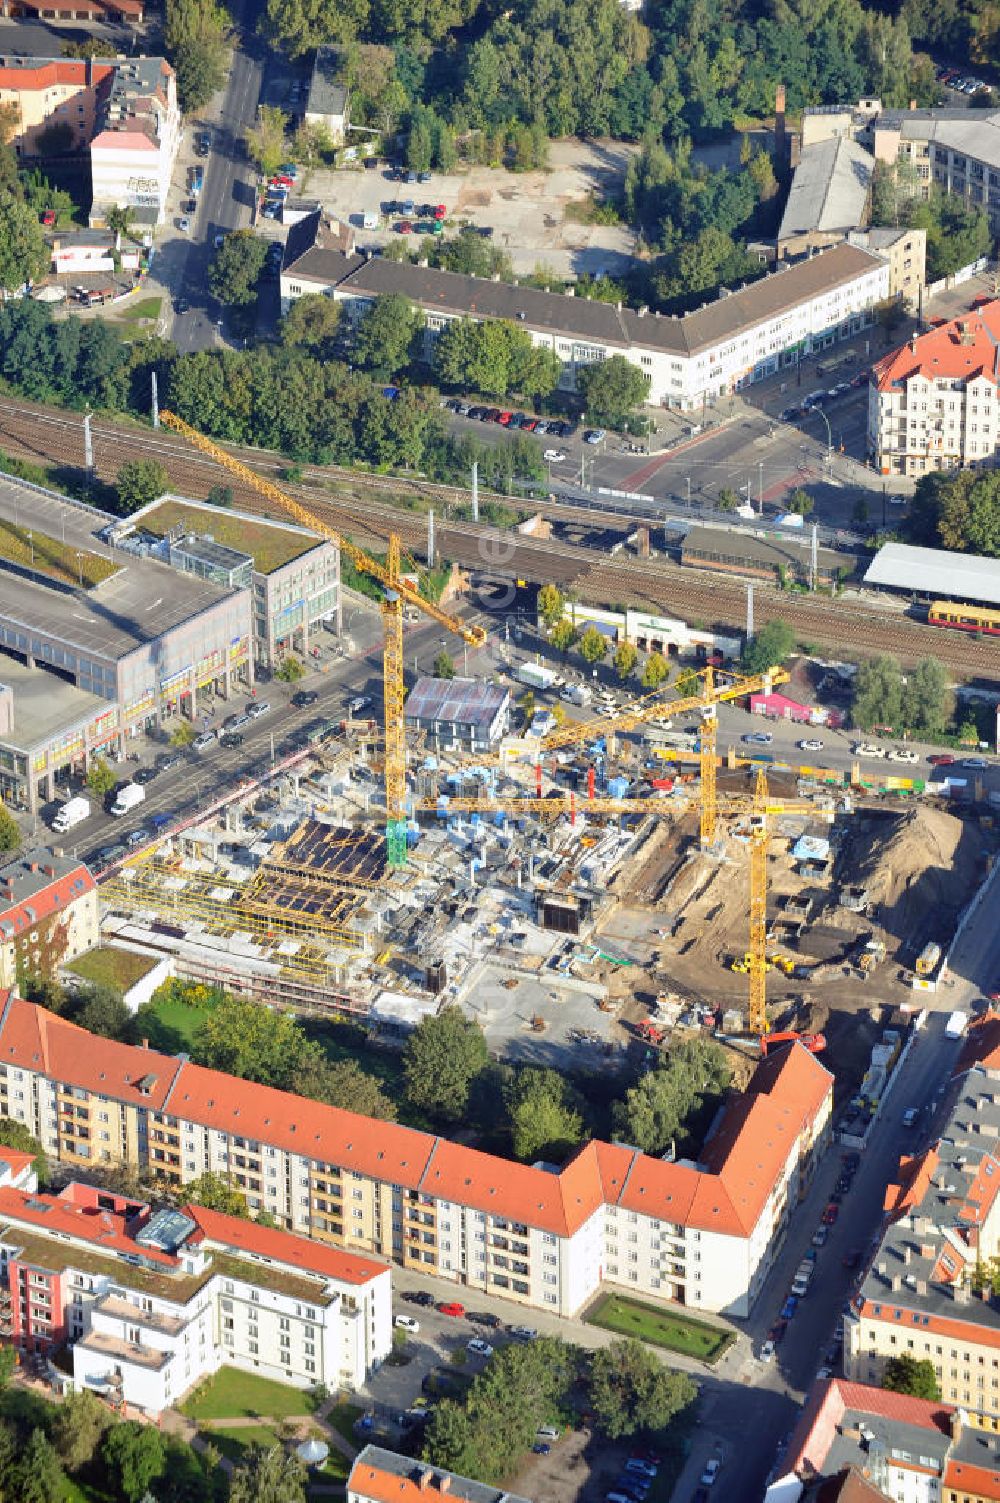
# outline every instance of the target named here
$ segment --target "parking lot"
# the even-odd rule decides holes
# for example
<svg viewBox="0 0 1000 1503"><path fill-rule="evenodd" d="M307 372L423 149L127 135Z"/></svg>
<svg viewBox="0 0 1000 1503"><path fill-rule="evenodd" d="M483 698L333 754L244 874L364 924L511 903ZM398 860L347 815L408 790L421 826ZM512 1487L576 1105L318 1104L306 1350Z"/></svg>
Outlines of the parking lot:
<svg viewBox="0 0 1000 1503"><path fill-rule="evenodd" d="M355 227L363 245L382 246L401 237L394 226L423 218L429 231L432 217L415 213L420 204L445 205L444 234L455 235L464 225L492 231L491 241L510 254L515 273L530 273L541 263L559 276L584 273L616 275L632 264L635 238L629 226L580 223L571 205L586 205L591 194L619 193L628 159L635 149L621 142L552 142L549 170L519 174L478 166L447 174L435 172L424 182L398 182L381 163L374 171L360 166L335 171L322 169L311 171L303 182L304 195L319 199L328 212ZM405 215L396 205L412 199L415 215ZM366 228L366 216L378 223Z"/></svg>

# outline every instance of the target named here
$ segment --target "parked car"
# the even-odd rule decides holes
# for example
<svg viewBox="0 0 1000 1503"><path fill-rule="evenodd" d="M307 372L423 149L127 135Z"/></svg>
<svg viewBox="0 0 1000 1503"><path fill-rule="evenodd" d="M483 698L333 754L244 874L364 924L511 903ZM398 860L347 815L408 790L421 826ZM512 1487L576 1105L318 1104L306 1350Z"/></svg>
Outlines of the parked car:
<svg viewBox="0 0 1000 1503"><path fill-rule="evenodd" d="M156 766L139 767L133 775L133 781L140 784L144 784L150 782L158 776L161 769Z"/></svg>
<svg viewBox="0 0 1000 1503"><path fill-rule="evenodd" d="M893 748L888 754L888 760L903 763L916 763L919 759L917 753L911 749L907 748Z"/></svg>
<svg viewBox="0 0 1000 1503"><path fill-rule="evenodd" d="M536 1435L539 1439L554 1441L558 1439L560 1433L557 1427L551 1426L541 1426L536 1430Z"/></svg>
<svg viewBox="0 0 1000 1503"><path fill-rule="evenodd" d="M839 1205L831 1200L824 1210L822 1218L823 1222L826 1226L831 1226L836 1223L839 1215Z"/></svg>
<svg viewBox="0 0 1000 1503"><path fill-rule="evenodd" d="M800 740L797 744L799 749L805 751L818 751L822 750L824 746L824 741L817 739Z"/></svg>
<svg viewBox="0 0 1000 1503"><path fill-rule="evenodd" d="M776 1348L773 1340L767 1338L761 1346L759 1354L759 1360L763 1363L767 1364L773 1361Z"/></svg>
<svg viewBox="0 0 1000 1503"><path fill-rule="evenodd" d="M242 733L237 731L225 731L219 737L219 744L226 749L236 749L243 745L244 741L244 737Z"/></svg>
<svg viewBox="0 0 1000 1503"><path fill-rule="evenodd" d="M314 690L299 690L291 698L292 705L298 708L309 706L317 702L319 697L318 692Z"/></svg>
<svg viewBox="0 0 1000 1503"><path fill-rule="evenodd" d="M397 1314L394 1319L394 1326L398 1328L414 1334L418 1333L420 1328L419 1323L415 1318L406 1314Z"/></svg>
<svg viewBox="0 0 1000 1503"><path fill-rule="evenodd" d="M772 743L774 739L772 733L760 732L753 732L742 735L741 739L742 743L767 745Z"/></svg>
<svg viewBox="0 0 1000 1503"><path fill-rule="evenodd" d="M215 731L205 731L194 738L191 744L193 751L200 753L206 751L213 747L218 743Z"/></svg>
<svg viewBox="0 0 1000 1503"><path fill-rule="evenodd" d="M950 766L955 764L956 760L955 756L951 754L933 754L928 757L929 764L933 766Z"/></svg>
<svg viewBox="0 0 1000 1503"><path fill-rule="evenodd" d="M502 1323L500 1317L491 1313L479 1312L467 1312L466 1318L469 1322L487 1327L491 1329L499 1329Z"/></svg>
<svg viewBox="0 0 1000 1503"><path fill-rule="evenodd" d="M189 233L190 229L190 219L186 216L181 216L178 221L178 229L183 233Z"/></svg>
<svg viewBox="0 0 1000 1503"><path fill-rule="evenodd" d="M472 1338L467 1344L467 1350L470 1354L486 1358L492 1357L494 1351L493 1347L487 1342L480 1338Z"/></svg>
<svg viewBox="0 0 1000 1503"><path fill-rule="evenodd" d="M800 407L796 406L789 406L782 410L779 415L779 421L786 423L790 423L800 417L802 411Z"/></svg>
<svg viewBox="0 0 1000 1503"><path fill-rule="evenodd" d="M856 744L852 747L852 755L863 757L881 758L885 758L885 750L881 747L874 743L868 743L863 741Z"/></svg>
<svg viewBox="0 0 1000 1503"><path fill-rule="evenodd" d="M536 1442L532 1448L533 1454L540 1455L548 1455L551 1451L551 1445L545 1442Z"/></svg>
<svg viewBox="0 0 1000 1503"><path fill-rule="evenodd" d="M439 1313L455 1318L459 1318L464 1317L465 1311L464 1306L459 1302L455 1301L439 1302L437 1308Z"/></svg>
<svg viewBox="0 0 1000 1503"><path fill-rule="evenodd" d="M139 827L131 832L125 837L125 844L129 849L133 849L145 844L151 839L151 835L149 831L143 827Z"/></svg>
<svg viewBox="0 0 1000 1503"><path fill-rule="evenodd" d="M963 758L959 765L963 768L973 770L986 769L989 765L988 761L982 757L975 756Z"/></svg>
<svg viewBox="0 0 1000 1503"><path fill-rule="evenodd" d="M510 1335L517 1340L526 1341L531 1341L537 1338L537 1329L518 1325L510 1327Z"/></svg>
<svg viewBox="0 0 1000 1503"><path fill-rule="evenodd" d="M708 1487L713 1486L716 1481L721 1468L721 1460L718 1458L711 1458L707 1463L701 1475L700 1480L701 1485Z"/></svg>
<svg viewBox="0 0 1000 1503"><path fill-rule="evenodd" d="M434 1296L427 1291L411 1291L403 1293L402 1298L409 1303L413 1303L426 1308L432 1307L435 1303Z"/></svg>
<svg viewBox="0 0 1000 1503"><path fill-rule="evenodd" d="M544 460L549 463L562 463L567 457L565 451L558 449L551 448L545 450L543 454Z"/></svg>
<svg viewBox="0 0 1000 1503"><path fill-rule="evenodd" d="M171 770L181 764L184 760L183 756L178 752L164 752L158 754L155 760L155 764L161 773Z"/></svg>
<svg viewBox="0 0 1000 1503"><path fill-rule="evenodd" d="M270 712L271 708L270 703L266 701L254 700L247 707L246 714L252 719L260 718Z"/></svg>
<svg viewBox="0 0 1000 1503"><path fill-rule="evenodd" d="M781 1318L785 1320L789 1320L793 1318L796 1312L798 1305L798 1298L790 1294L786 1299L781 1311Z"/></svg>
<svg viewBox="0 0 1000 1503"><path fill-rule="evenodd" d="M606 439L606 431L601 429L585 430L584 437L584 441L589 445L596 446Z"/></svg>
<svg viewBox="0 0 1000 1503"><path fill-rule="evenodd" d="M828 1239L829 1231L827 1225L821 1225L814 1233L811 1240L814 1247L819 1248L823 1247Z"/></svg>

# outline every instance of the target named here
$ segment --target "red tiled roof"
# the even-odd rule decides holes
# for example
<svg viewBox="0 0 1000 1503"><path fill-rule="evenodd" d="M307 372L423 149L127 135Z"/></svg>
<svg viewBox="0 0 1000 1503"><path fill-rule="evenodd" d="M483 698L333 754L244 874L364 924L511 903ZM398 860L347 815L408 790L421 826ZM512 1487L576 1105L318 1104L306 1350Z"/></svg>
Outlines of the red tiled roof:
<svg viewBox="0 0 1000 1503"><path fill-rule="evenodd" d="M231 1076L186 1062L169 1098L169 1112L215 1129L270 1144L307 1159L328 1162L411 1189L418 1188L436 1140L430 1135L392 1123L376 1120L323 1103ZM0 1032L0 1059L4 1058L3 1032Z"/></svg>
<svg viewBox="0 0 1000 1503"><path fill-rule="evenodd" d="M179 1266L176 1258L156 1248L140 1245L127 1233L125 1217L117 1213L78 1205L60 1196L40 1195L4 1186L0 1191L0 1221L7 1219L55 1237L68 1237L111 1254L122 1252L158 1264L172 1271ZM16 1241L16 1229L11 1233L11 1240Z"/></svg>
<svg viewBox="0 0 1000 1503"><path fill-rule="evenodd" d="M988 1070L1000 1069L1000 1014L991 1009L972 1021L968 1027L962 1050L953 1072L954 1076L960 1076L979 1064Z"/></svg>
<svg viewBox="0 0 1000 1503"><path fill-rule="evenodd" d="M42 1008L12 997L0 1018L0 1063L43 1073L49 1077L133 1103L141 1103L154 1110L162 1110L171 1085L182 1068L180 1061L170 1056L98 1037Z"/></svg>
<svg viewBox="0 0 1000 1503"><path fill-rule="evenodd" d="M95 890L96 884L87 867L82 862L64 874L54 878L24 898L16 901L5 900L2 895L4 891L17 891L17 876L11 889L0 883L0 942L30 931L40 923L86 894Z"/></svg>
<svg viewBox="0 0 1000 1503"><path fill-rule="evenodd" d="M76 86L82 89L88 87L87 76L88 62L84 60L44 60L33 66L29 63L15 67L0 67L0 90L24 91L29 90L40 91L59 86ZM92 67L91 82L95 86L114 73L114 66L94 60Z"/></svg>
<svg viewBox="0 0 1000 1503"><path fill-rule="evenodd" d="M963 1461L948 1460L946 1464L943 1480L944 1486L953 1489L967 1497L973 1497L977 1499L1000 1500L1000 1472Z"/></svg>
<svg viewBox="0 0 1000 1503"><path fill-rule="evenodd" d="M895 1219L906 1212L912 1207L920 1204L930 1185L934 1173L938 1167L939 1157L936 1148L932 1147L920 1156L901 1156L897 1171L897 1182L888 1184L884 1196L883 1209Z"/></svg>
<svg viewBox="0 0 1000 1503"><path fill-rule="evenodd" d="M977 1320L977 1296L971 1296L966 1304L956 1305L956 1309L966 1312L966 1319L952 1318L921 1312L920 1332L922 1336L935 1335L973 1342L977 1345L1000 1349L1000 1331ZM889 1302L888 1297L880 1301L864 1300L857 1309L858 1316L891 1325L912 1327L912 1311L904 1305ZM901 1293L897 1292L890 1297L899 1301ZM875 1304L879 1304L879 1313L875 1314ZM898 1318L894 1312L900 1310Z"/></svg>
<svg viewBox="0 0 1000 1503"><path fill-rule="evenodd" d="M799 1134L814 1120L831 1088L832 1076L799 1044L760 1063L745 1096L733 1104L707 1154L707 1171L670 1163L612 1144L588 1143L557 1174L516 1164L443 1139L250 1082L148 1050L99 1039L36 1006L14 999L0 1017L0 1063L11 1063L93 1091L149 1106L212 1129L272 1145L305 1159L354 1170L363 1175L563 1235L575 1233L605 1201L656 1217L736 1237L747 1236L756 1224ZM145 1078L148 1094L139 1093L139 1079Z"/></svg>
<svg viewBox="0 0 1000 1503"><path fill-rule="evenodd" d="M322 1276L353 1285L366 1284L387 1271L388 1266L373 1259L327 1246L303 1236L264 1226L188 1203L182 1208L183 1213L195 1221L205 1241L244 1253L250 1253L295 1270Z"/></svg>
<svg viewBox="0 0 1000 1503"><path fill-rule="evenodd" d="M840 1378L830 1378L815 1386L795 1428L781 1464L783 1472L793 1471L802 1476L822 1474L826 1458L846 1411L851 1410L945 1434L949 1433L953 1406L916 1398Z"/></svg>
<svg viewBox="0 0 1000 1503"><path fill-rule="evenodd" d="M0 1145L0 1164L6 1165L10 1173L12 1179L16 1179L34 1163L34 1157L31 1153L22 1152Z"/></svg>
<svg viewBox="0 0 1000 1503"><path fill-rule="evenodd" d="M878 361L873 368L873 378L881 393L900 386L915 375L932 381L938 378L968 380L983 374L995 385L1000 381L1000 301L993 301L934 328Z"/></svg>

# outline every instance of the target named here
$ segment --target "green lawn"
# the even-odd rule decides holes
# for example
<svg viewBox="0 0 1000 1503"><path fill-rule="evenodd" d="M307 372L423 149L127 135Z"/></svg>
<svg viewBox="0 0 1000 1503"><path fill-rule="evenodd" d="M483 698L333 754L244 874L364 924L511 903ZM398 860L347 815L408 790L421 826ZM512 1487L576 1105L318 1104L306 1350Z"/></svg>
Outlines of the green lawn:
<svg viewBox="0 0 1000 1503"><path fill-rule="evenodd" d="M99 947L68 963L64 968L86 981L110 987L123 994L146 975L158 962L156 957L142 955L114 948Z"/></svg>
<svg viewBox="0 0 1000 1503"><path fill-rule="evenodd" d="M0 525L0 558L48 577L61 584L89 588L116 573L120 565L98 555L75 548L52 537L35 527L17 525L5 520Z"/></svg>
<svg viewBox="0 0 1000 1503"><path fill-rule="evenodd" d="M244 1458L246 1452L254 1445L267 1449L283 1444L276 1432L268 1426L249 1426L229 1429L221 1428L202 1428L199 1432L200 1439L213 1444L222 1456L235 1464L239 1464Z"/></svg>
<svg viewBox="0 0 1000 1503"><path fill-rule="evenodd" d="M160 316L162 304L162 297L153 296L142 299L131 305L127 305L125 310L121 315L123 321L137 322L147 320L157 320Z"/></svg>
<svg viewBox="0 0 1000 1503"><path fill-rule="evenodd" d="M208 1379L180 1407L181 1412L197 1421L214 1420L238 1417L264 1417L278 1419L288 1416L311 1414L317 1406L315 1399L308 1392L252 1374L247 1374L231 1368L224 1368Z"/></svg>
<svg viewBox="0 0 1000 1503"><path fill-rule="evenodd" d="M363 1407L348 1403L342 1403L333 1408L327 1416L327 1422L340 1433L343 1438L353 1447L359 1448L358 1437L353 1428L357 1420L361 1418L365 1411ZM333 1453L331 1449L331 1458Z"/></svg>
<svg viewBox="0 0 1000 1503"><path fill-rule="evenodd" d="M197 1007L178 1001L158 1000L143 1005L137 1016L143 1027L143 1033L150 1038L151 1047L168 1053L190 1052L196 1032L217 1004L212 1003Z"/></svg>
<svg viewBox="0 0 1000 1503"><path fill-rule="evenodd" d="M215 541L223 546L253 555L257 569L262 573L268 574L317 546L316 540L263 521L251 521L229 515L220 507L207 511L174 501L164 501L155 506L143 519L143 525L155 535L162 536L180 522L197 531L210 531Z"/></svg>
<svg viewBox="0 0 1000 1503"><path fill-rule="evenodd" d="M673 1309L661 1309L622 1297L609 1295L602 1298L586 1318L588 1323L710 1363L718 1359L734 1339L732 1334L689 1317Z"/></svg>

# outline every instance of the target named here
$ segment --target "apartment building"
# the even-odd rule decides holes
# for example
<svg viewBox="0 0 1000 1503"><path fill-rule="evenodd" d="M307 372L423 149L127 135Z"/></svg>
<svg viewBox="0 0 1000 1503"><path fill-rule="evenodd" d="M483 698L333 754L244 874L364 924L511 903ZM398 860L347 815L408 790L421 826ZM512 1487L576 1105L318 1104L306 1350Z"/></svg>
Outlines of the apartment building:
<svg viewBox="0 0 1000 1503"><path fill-rule="evenodd" d="M49 969L68 961L99 944L100 929L97 886L87 867L78 861L46 851L37 851L0 866L0 987L14 987L20 974Z"/></svg>
<svg viewBox="0 0 1000 1503"><path fill-rule="evenodd" d="M869 447L876 466L883 475L917 477L928 472L993 463L1000 440L1000 301L992 301L918 336L873 366L869 390Z"/></svg>
<svg viewBox="0 0 1000 1503"><path fill-rule="evenodd" d="M437 270L427 266L347 253L333 229L317 212L290 230L280 279L282 311L304 293L323 293L342 303L348 317L357 321L375 298L392 292L403 295L424 312L427 353L443 327L455 319L500 319L518 323L538 346L552 349L562 361L561 387L573 391L579 369L617 354L629 360L650 377L650 404L692 410L770 375L873 324L876 308L890 296L889 262L872 251L842 243L797 262L786 262L771 274L680 317L670 317L562 294Z"/></svg>
<svg viewBox="0 0 1000 1503"><path fill-rule="evenodd" d="M814 1386L765 1495L765 1503L823 1503L837 1496L855 1503L889 1499L891 1503L995 1503L1000 1497L1000 1441L970 1429L962 1409L950 1404L920 1399L843 1379L829 1378Z"/></svg>
<svg viewBox="0 0 1000 1503"><path fill-rule="evenodd" d="M444 1139L227 1076L171 1056L95 1038L66 1021L10 994L0 1013L0 1112L25 1123L55 1160L82 1169L96 1162L127 1161L180 1186L209 1170L229 1178L244 1192L252 1211L266 1210L287 1230L570 1317L608 1280L641 1294L735 1315L748 1313L781 1244L788 1216L807 1186L829 1132L833 1077L798 1044L770 1056L759 1065L746 1093L733 1102L698 1162L669 1163L619 1145L591 1141L561 1168L519 1165Z"/></svg>
<svg viewBox="0 0 1000 1503"><path fill-rule="evenodd" d="M52 1196L7 1185L0 1187L0 1334L23 1351L49 1353L69 1344L75 1385L155 1416L224 1364L299 1386L360 1387L392 1349L391 1270L375 1261L195 1206L162 1211L81 1182L72 1182Z"/></svg>
<svg viewBox="0 0 1000 1503"><path fill-rule="evenodd" d="M955 1085L956 1097L940 1139L924 1152L901 1159L895 1183L888 1187L885 1203L890 1222L845 1321L844 1365L847 1376L859 1382L879 1383L888 1358L905 1354L933 1363L943 1400L962 1409L976 1429L1000 1431L1000 1306L986 1274L1000 1252L1000 1160L1000 1057L996 1049L996 1019L989 1019L972 1035Z"/></svg>
<svg viewBox="0 0 1000 1503"><path fill-rule="evenodd" d="M443 1495L460 1503L530 1503L528 1500L503 1489L479 1482L441 1468L434 1467L375 1445L367 1445L355 1459L347 1483L347 1503L428 1503L428 1499Z"/></svg>
<svg viewBox="0 0 1000 1503"><path fill-rule="evenodd" d="M0 55L0 105L10 109L15 125L12 143L20 160L35 160L48 151L89 153L93 192L91 223L102 223L110 206L130 207L138 224L154 225L164 222L171 175L180 141L181 123L174 71L163 58L55 59Z"/></svg>

